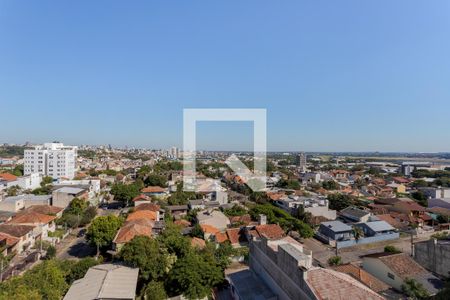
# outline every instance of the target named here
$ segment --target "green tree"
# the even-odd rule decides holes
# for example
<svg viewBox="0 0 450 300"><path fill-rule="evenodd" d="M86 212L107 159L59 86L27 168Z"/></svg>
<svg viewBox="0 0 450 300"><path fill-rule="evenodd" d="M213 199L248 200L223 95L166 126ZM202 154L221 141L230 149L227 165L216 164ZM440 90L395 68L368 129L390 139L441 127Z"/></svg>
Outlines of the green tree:
<svg viewBox="0 0 450 300"><path fill-rule="evenodd" d="M67 212L68 210L68 213L76 215L82 215L84 211L88 206L88 202L83 199L78 198L76 197L70 202Z"/></svg>
<svg viewBox="0 0 450 300"><path fill-rule="evenodd" d="M156 174L151 174L144 180L144 184L147 186L157 186L164 187L166 186L167 178L164 176Z"/></svg>
<svg viewBox="0 0 450 300"><path fill-rule="evenodd" d="M123 202L124 204L128 206L131 200L140 194L140 188L138 184L131 184L115 183L111 188L110 194L114 195L115 200Z"/></svg>
<svg viewBox="0 0 450 300"><path fill-rule="evenodd" d="M407 277L401 287L402 287L403 294L404 293L409 297L412 299L418 299L418 300L422 299L426 299L430 296L428 292L423 286L423 285L415 280Z"/></svg>
<svg viewBox="0 0 450 300"><path fill-rule="evenodd" d="M123 222L121 218L114 215L108 215L99 217L93 220L87 231L86 237L89 242L97 247L97 256L99 253L100 248L105 247L110 245L116 234L118 230L121 226Z"/></svg>
<svg viewBox="0 0 450 300"><path fill-rule="evenodd" d="M192 250L189 239L186 237L181 235L180 231L180 227L179 227L172 223L168 222L164 231L159 235L158 234L157 240L168 250L170 254L174 254L178 257L182 257L186 255Z"/></svg>
<svg viewBox="0 0 450 300"><path fill-rule="evenodd" d="M331 194L326 197L329 201L329 208L335 210L339 211L349 206L353 205L353 200L350 196L338 193L334 193L336 194Z"/></svg>
<svg viewBox="0 0 450 300"><path fill-rule="evenodd" d="M331 266L337 266L342 264L342 260L340 256L333 256L328 259L328 264Z"/></svg>
<svg viewBox="0 0 450 300"><path fill-rule="evenodd" d="M86 257L78 261L64 261L61 263L62 267L63 267L68 264L65 278L66 282L70 285L76 280L83 278L88 270L92 267L97 265L101 262L100 261L95 259L95 258L90 257Z"/></svg>
<svg viewBox="0 0 450 300"><path fill-rule="evenodd" d="M190 234L193 237L197 237L203 239L204 239L204 234L203 230L199 224L195 224Z"/></svg>
<svg viewBox="0 0 450 300"><path fill-rule="evenodd" d="M172 193L168 200L169 205L183 205L187 204L189 200L197 199L196 198L196 196L194 192L184 192L183 190L183 186L181 183L177 185L177 189L175 193Z"/></svg>
<svg viewBox="0 0 450 300"><path fill-rule="evenodd" d="M169 273L166 286L170 292L174 295L182 294L189 299L200 299L210 295L211 293L211 289L223 281L224 277L223 273L220 267L199 255L192 252L177 261Z"/></svg>
<svg viewBox="0 0 450 300"><path fill-rule="evenodd" d="M416 200L420 205L427 207L428 205L428 203L426 195L421 191L416 191L411 194L412 198Z"/></svg>
<svg viewBox="0 0 450 300"><path fill-rule="evenodd" d="M124 245L120 253L120 257L128 264L133 267L138 267L140 271L140 275L145 281L152 280L156 280L162 276L167 270L168 264L167 251L162 247L160 245L158 241L147 236L136 236L128 243Z"/></svg>
<svg viewBox="0 0 450 300"><path fill-rule="evenodd" d="M146 286L145 291L145 299L148 300L166 300L168 297L166 292L164 288L164 284L161 282L156 281L152 281Z"/></svg>
<svg viewBox="0 0 450 300"><path fill-rule="evenodd" d="M64 275L62 271L59 267L57 262L53 260L48 260L36 266L24 274L23 279L26 286L32 289L37 290L43 299L47 299L51 300L53 299L57 300L61 299L68 287L67 283L65 282Z"/></svg>
<svg viewBox="0 0 450 300"><path fill-rule="evenodd" d="M51 184L53 182L53 178L50 176L46 176L42 178L41 185L42 187L46 185Z"/></svg>
<svg viewBox="0 0 450 300"><path fill-rule="evenodd" d="M322 182L322 187L327 190L338 190L339 188L339 186L337 182L333 180L330 180Z"/></svg>
<svg viewBox="0 0 450 300"><path fill-rule="evenodd" d="M52 245L51 245L47 248L46 259L53 259L56 255L56 248Z"/></svg>
<svg viewBox="0 0 450 300"><path fill-rule="evenodd" d="M401 253L401 251L399 249L392 245L388 245L384 247L384 252L392 253L394 254Z"/></svg>

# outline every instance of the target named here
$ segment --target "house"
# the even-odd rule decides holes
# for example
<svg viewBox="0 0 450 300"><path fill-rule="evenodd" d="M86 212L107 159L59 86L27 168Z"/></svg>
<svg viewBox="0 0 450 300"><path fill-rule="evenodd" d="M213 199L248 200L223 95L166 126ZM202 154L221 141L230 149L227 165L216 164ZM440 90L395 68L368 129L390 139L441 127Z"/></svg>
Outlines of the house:
<svg viewBox="0 0 450 300"><path fill-rule="evenodd" d="M24 200L22 196L13 196L9 197L6 197L4 200L0 201L0 210L5 211L13 212L17 212L25 207L24 204Z"/></svg>
<svg viewBox="0 0 450 300"><path fill-rule="evenodd" d="M326 222L322 222L320 225L318 232L320 236L323 236L334 241L338 241L349 240L353 238L353 232L352 227L349 226L340 221L330 221Z"/></svg>
<svg viewBox="0 0 450 300"><path fill-rule="evenodd" d="M25 211L16 215L12 220L7 223L9 225L28 225L33 227L33 234L35 239L50 240L47 233L56 231L56 228L55 222L56 216L52 216L32 211Z"/></svg>
<svg viewBox="0 0 450 300"><path fill-rule="evenodd" d="M353 223L368 222L370 215L371 217L371 213L352 206L350 206L340 211L339 216L346 221Z"/></svg>
<svg viewBox="0 0 450 300"><path fill-rule="evenodd" d="M159 205L152 203L141 203L143 204L139 204L136 208L135 206L134 211L146 210L155 212L157 216L157 221L164 221L165 217L165 213L164 209L161 209Z"/></svg>
<svg viewBox="0 0 450 300"><path fill-rule="evenodd" d="M140 205L143 204L148 204L152 202L152 198L144 194L141 194L132 199L132 203L133 202L135 207Z"/></svg>
<svg viewBox="0 0 450 300"><path fill-rule="evenodd" d="M6 223L7 222L11 220L16 214L15 212L7 211L0 211L0 224Z"/></svg>
<svg viewBox="0 0 450 300"><path fill-rule="evenodd" d="M113 249L118 252L121 250L124 245L132 240L136 236L146 236L151 237L153 233L153 229L155 222L148 219L137 219L131 220L126 221L124 225L119 229L113 241Z"/></svg>
<svg viewBox="0 0 450 300"><path fill-rule="evenodd" d="M1 232L0 233L0 255L2 255L5 257L14 253L20 253L18 245L19 245L20 238L12 236L8 234Z"/></svg>
<svg viewBox="0 0 450 300"><path fill-rule="evenodd" d="M396 229L386 222L381 220L377 221L373 221L364 223L359 223L354 225L360 228L363 230L364 234L365 237L384 236L388 235L392 235L392 239L395 239L399 237L398 232L397 234Z"/></svg>
<svg viewBox="0 0 450 300"><path fill-rule="evenodd" d="M87 300L112 300L116 299L125 300L134 300L135 298L139 269L115 264L102 264L90 268L82 279L76 280L71 286L69 290L65 295L64 300L76 300L80 299Z"/></svg>
<svg viewBox="0 0 450 300"><path fill-rule="evenodd" d="M34 226L25 225L7 224L2 224L0 227L0 233L8 235L19 239L18 244L16 248L17 250L17 254L19 254L26 250L27 250L34 246L35 242L35 238L33 232Z"/></svg>
<svg viewBox="0 0 450 300"><path fill-rule="evenodd" d="M399 291L402 291L402 286L406 279L413 279L422 284L427 291L432 295L436 294L438 290L442 287L442 282L436 277L427 271L405 253L391 254L393 253L376 253L363 256L362 259L363 260L362 265L363 269L380 280Z"/></svg>
<svg viewBox="0 0 450 300"><path fill-rule="evenodd" d="M163 188L159 186L148 186L150 187L146 187L141 190L142 193L148 196L161 197L167 195L168 192L167 189Z"/></svg>
<svg viewBox="0 0 450 300"><path fill-rule="evenodd" d="M63 212L63 208L58 207L54 206L46 205L34 205L25 209L26 212L33 212L46 215L55 216L57 217L55 218L59 218L62 216Z"/></svg>
<svg viewBox="0 0 450 300"><path fill-rule="evenodd" d="M181 218L182 216L186 216L188 211L189 210L187 205L172 205L170 206L166 206L166 210L174 217L177 218Z"/></svg>
<svg viewBox="0 0 450 300"><path fill-rule="evenodd" d="M390 286L375 277L366 271L359 267L353 264L345 264L333 267L333 270L350 275L351 276L368 287L374 291L378 293L382 293L382 292L390 289Z"/></svg>
<svg viewBox="0 0 450 300"><path fill-rule="evenodd" d="M71 201L75 198L84 199L84 200L88 200L88 192L86 189L75 187L63 187L57 189L52 192L52 205L55 206L59 207L64 208L68 207Z"/></svg>
<svg viewBox="0 0 450 300"><path fill-rule="evenodd" d="M217 210L206 210L202 211L199 211L196 216L196 217L198 224L203 225L210 225L220 230L220 231L224 231L230 224L230 220L221 212Z"/></svg>
<svg viewBox="0 0 450 300"><path fill-rule="evenodd" d="M292 215L296 215L300 207L305 212L311 213L312 217L322 217L328 220L332 220L336 219L336 210L329 210L329 202L327 199L318 197L301 197L292 195L288 196L280 197L272 202L276 205Z"/></svg>

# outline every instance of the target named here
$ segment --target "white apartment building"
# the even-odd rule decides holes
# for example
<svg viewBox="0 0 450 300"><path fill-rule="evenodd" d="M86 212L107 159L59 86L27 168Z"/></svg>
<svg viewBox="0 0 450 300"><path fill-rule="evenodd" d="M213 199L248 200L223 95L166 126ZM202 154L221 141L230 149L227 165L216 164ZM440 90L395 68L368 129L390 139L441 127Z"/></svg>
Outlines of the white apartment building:
<svg viewBox="0 0 450 300"><path fill-rule="evenodd" d="M62 177L70 179L74 178L75 174L75 165L77 154L77 146L65 146L61 143L45 143L42 145L35 146L31 149L26 149L24 152L24 174L26 175L34 173L38 173L46 176L50 176L55 179L58 179Z"/></svg>

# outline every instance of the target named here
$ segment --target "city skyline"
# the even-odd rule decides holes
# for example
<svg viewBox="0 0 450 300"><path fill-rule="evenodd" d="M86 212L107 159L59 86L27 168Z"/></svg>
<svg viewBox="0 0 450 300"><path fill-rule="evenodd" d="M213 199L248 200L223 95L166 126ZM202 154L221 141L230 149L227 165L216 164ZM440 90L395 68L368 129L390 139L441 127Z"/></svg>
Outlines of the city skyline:
<svg viewBox="0 0 450 300"><path fill-rule="evenodd" d="M241 3L181 3L171 5L160 2L138 2L128 5L81 2L75 6L43 1L39 3L4 1L0 4L0 35L3 41L0 51L0 100L4 130L0 134L0 141L16 143L28 140L40 143L57 139L69 144L108 144L155 148L182 147L182 116L184 108L267 108L268 151L335 151L440 152L450 151L448 112L450 92L446 78L450 78L450 61L447 54L450 50L450 21L446 13L450 4L444 1L425 3L418 1L403 1L361 4L355 0L323 6L317 3L289 2L274 6L262 1ZM250 126L209 124L199 131L199 148L212 149L248 150L252 140Z"/></svg>

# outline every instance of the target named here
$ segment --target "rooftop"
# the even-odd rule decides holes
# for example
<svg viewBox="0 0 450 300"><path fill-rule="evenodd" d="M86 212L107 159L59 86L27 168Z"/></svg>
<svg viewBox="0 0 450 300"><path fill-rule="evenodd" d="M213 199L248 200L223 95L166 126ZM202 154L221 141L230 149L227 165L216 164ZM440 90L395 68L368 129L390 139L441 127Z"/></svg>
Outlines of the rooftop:
<svg viewBox="0 0 450 300"><path fill-rule="evenodd" d="M139 270L138 268L130 268L125 266L110 264L103 264L90 268L83 278L74 282L65 296L63 300L73 300L82 299L86 300L103 299L134 299L136 290L137 281Z"/></svg>

